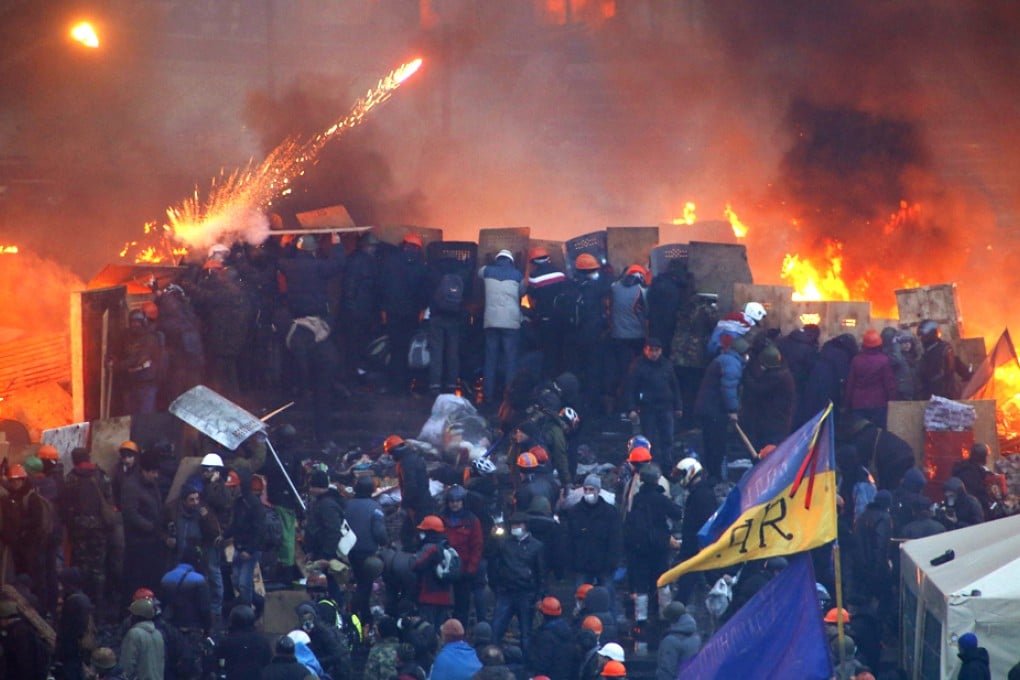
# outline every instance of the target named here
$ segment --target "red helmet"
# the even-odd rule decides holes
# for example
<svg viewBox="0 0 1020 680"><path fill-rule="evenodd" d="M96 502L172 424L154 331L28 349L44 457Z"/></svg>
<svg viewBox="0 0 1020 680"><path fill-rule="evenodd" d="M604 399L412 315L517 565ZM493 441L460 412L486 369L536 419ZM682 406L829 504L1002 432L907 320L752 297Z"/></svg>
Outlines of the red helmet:
<svg viewBox="0 0 1020 680"><path fill-rule="evenodd" d="M435 515L426 515L423 519L417 526L417 529L425 531L433 531L442 533L445 532L445 527L441 518Z"/></svg>
<svg viewBox="0 0 1020 680"><path fill-rule="evenodd" d="M231 470L228 473L227 478L225 482L225 487L240 487L240 479L238 475L235 471Z"/></svg>
<svg viewBox="0 0 1020 680"><path fill-rule="evenodd" d="M613 660L609 660L603 668L601 675L604 677L626 677L626 669L623 663Z"/></svg>
<svg viewBox="0 0 1020 680"><path fill-rule="evenodd" d="M582 629L590 630L600 636L603 631L603 625L601 619L593 615L589 615L584 618L581 625Z"/></svg>
<svg viewBox="0 0 1020 680"><path fill-rule="evenodd" d="M153 301L144 301L141 306L141 310L150 321L154 321L158 319L159 311L158 307Z"/></svg>
<svg viewBox="0 0 1020 680"><path fill-rule="evenodd" d="M652 461L652 457L649 449L642 446L637 446L630 450L627 461L634 463L640 463Z"/></svg>
<svg viewBox="0 0 1020 680"><path fill-rule="evenodd" d="M647 269L640 265L634 264L627 268L624 275L635 275L640 277L642 281L642 284L647 285L650 281L651 276Z"/></svg>
<svg viewBox="0 0 1020 680"><path fill-rule="evenodd" d="M533 260L543 258L547 258L551 256L547 248L540 246L536 246L530 250L529 255L529 260Z"/></svg>
<svg viewBox="0 0 1020 680"><path fill-rule="evenodd" d="M27 479L28 477L27 472L21 464L15 464L10 467L8 474L8 478L12 480L15 479Z"/></svg>
<svg viewBox="0 0 1020 680"><path fill-rule="evenodd" d="M405 440L398 435L393 434L387 437L384 441L383 446L385 453L390 453L394 449L406 443Z"/></svg>
<svg viewBox="0 0 1020 680"><path fill-rule="evenodd" d="M549 456L547 450L543 447L539 445L535 445L530 448L528 452L534 455L537 460L539 464L544 464L549 462Z"/></svg>
<svg viewBox="0 0 1020 680"><path fill-rule="evenodd" d="M147 588L142 587L136 590L132 597L132 601L143 599L155 599L155 595L154 592Z"/></svg>
<svg viewBox="0 0 1020 680"><path fill-rule="evenodd" d="M585 583L580 585L577 589L575 593L575 599L581 600L585 599L589 591L594 587L593 584Z"/></svg>
<svg viewBox="0 0 1020 680"><path fill-rule="evenodd" d="M549 596L542 599L538 604L538 608L541 613L552 616L558 616L562 615L562 607L560 602L557 598Z"/></svg>

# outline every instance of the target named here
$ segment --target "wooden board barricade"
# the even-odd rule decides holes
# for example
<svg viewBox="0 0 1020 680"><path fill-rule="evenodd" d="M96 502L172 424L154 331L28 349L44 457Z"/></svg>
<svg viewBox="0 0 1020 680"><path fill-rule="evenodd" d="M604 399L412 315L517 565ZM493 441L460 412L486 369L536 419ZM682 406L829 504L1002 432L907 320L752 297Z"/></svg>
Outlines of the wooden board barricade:
<svg viewBox="0 0 1020 680"><path fill-rule="evenodd" d="M735 235L729 222L724 220L698 220L690 225L686 224L660 223L659 228L660 237L663 242L675 243L707 242L727 244L740 244L739 240Z"/></svg>
<svg viewBox="0 0 1020 680"><path fill-rule="evenodd" d="M306 229L317 228L350 228L356 226L344 205L333 205L314 210L296 213L296 217L301 227Z"/></svg>
<svg viewBox="0 0 1020 680"><path fill-rule="evenodd" d="M734 310L734 283L754 283L747 257L746 249L744 245L697 242L690 242L689 247L688 268L694 279L697 292L704 293L713 293L718 295L718 307L721 315L727 314Z"/></svg>
<svg viewBox="0 0 1020 680"><path fill-rule="evenodd" d="M928 401L891 401L888 408L888 431L898 436L910 445L914 453L918 465L922 466L925 434L924 423L924 413ZM976 441L985 443L989 448L989 458L988 467L992 469L999 456L999 441L996 429L995 400L965 400L960 402L974 407L976 411L976 419L973 430Z"/></svg>
<svg viewBox="0 0 1020 680"><path fill-rule="evenodd" d="M767 329L778 328L784 335L803 326L798 317L792 300L793 288L789 286L734 283L734 309L742 309L745 304L752 301L761 303L766 310L767 314L762 326Z"/></svg>
<svg viewBox="0 0 1020 680"><path fill-rule="evenodd" d="M659 230L657 226L635 226L633 227L607 227L606 232L608 253L610 264L617 276L621 276L630 265L638 264L644 267L649 267L651 250L659 243Z"/></svg>
<svg viewBox="0 0 1020 680"><path fill-rule="evenodd" d="M895 291L899 313L899 326L904 329L915 330L922 320L930 319L939 323L943 338L954 344L963 336L963 319L955 282L908 289L900 289Z"/></svg>
<svg viewBox="0 0 1020 680"><path fill-rule="evenodd" d="M849 333L855 337L859 343L864 333L871 327L870 302L856 301L797 301L791 303L794 313L802 326L808 323L816 323L821 329L820 339L821 343L840 335Z"/></svg>
<svg viewBox="0 0 1020 680"><path fill-rule="evenodd" d="M120 461L119 445L126 440L130 439L131 431L131 416L121 416L102 420L96 420L91 423L90 438L90 460L110 475Z"/></svg>
<svg viewBox="0 0 1020 680"><path fill-rule="evenodd" d="M484 228L479 230L478 249L478 267L484 266L492 263L497 253L504 249L508 250L513 254L514 264L517 269L524 273L530 238L530 227L500 227L498 228Z"/></svg>
<svg viewBox="0 0 1020 680"><path fill-rule="evenodd" d="M121 334L126 329L127 301L127 290L125 286L75 292L71 294L70 325L71 371L73 414L72 419L77 422L92 420L100 417L104 360L102 346L104 311L108 320L108 347L118 347ZM113 404L119 406L118 394L114 393ZM113 413L118 412L115 406Z"/></svg>

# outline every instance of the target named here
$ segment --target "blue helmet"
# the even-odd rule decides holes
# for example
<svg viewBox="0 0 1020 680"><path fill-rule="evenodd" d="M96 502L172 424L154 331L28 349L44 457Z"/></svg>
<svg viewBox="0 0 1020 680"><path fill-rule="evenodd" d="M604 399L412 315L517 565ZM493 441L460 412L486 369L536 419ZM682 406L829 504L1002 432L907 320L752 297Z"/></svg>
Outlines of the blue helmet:
<svg viewBox="0 0 1020 680"><path fill-rule="evenodd" d="M627 446L628 452L637 447L643 447L651 450L651 444L649 440L642 435L635 435L628 441Z"/></svg>

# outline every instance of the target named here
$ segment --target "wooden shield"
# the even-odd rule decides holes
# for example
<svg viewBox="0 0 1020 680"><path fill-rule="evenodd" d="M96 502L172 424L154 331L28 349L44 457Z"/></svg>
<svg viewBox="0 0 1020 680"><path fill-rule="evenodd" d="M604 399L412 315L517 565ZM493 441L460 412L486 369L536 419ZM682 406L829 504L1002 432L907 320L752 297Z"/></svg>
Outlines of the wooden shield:
<svg viewBox="0 0 1020 680"><path fill-rule="evenodd" d="M697 291L703 293L713 293L718 295L718 305L720 313L724 315L734 310L734 292L733 288L735 283L754 283L747 257L746 248L742 245L696 242L690 242L689 247L688 267L694 279Z"/></svg>
<svg viewBox="0 0 1020 680"><path fill-rule="evenodd" d="M650 252L659 242L659 230L657 226L637 226L633 227L608 227L606 231L609 261L616 275L622 275L629 265L638 264L645 267L649 266Z"/></svg>

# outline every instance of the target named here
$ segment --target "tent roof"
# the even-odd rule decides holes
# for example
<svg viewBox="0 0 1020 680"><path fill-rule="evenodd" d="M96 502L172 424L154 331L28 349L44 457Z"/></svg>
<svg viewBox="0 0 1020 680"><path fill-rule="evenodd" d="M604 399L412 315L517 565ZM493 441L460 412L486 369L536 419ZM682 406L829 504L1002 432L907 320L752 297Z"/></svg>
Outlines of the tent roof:
<svg viewBox="0 0 1020 680"><path fill-rule="evenodd" d="M981 590L984 597L1012 593L1020 594L1020 582L1014 570L999 574L1004 568L1020 560L1020 515L919 539L902 544L905 570L909 562L926 575L928 581L946 597L962 591ZM954 550L955 558L942 565L932 566L930 561L943 554L948 550Z"/></svg>

